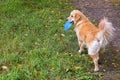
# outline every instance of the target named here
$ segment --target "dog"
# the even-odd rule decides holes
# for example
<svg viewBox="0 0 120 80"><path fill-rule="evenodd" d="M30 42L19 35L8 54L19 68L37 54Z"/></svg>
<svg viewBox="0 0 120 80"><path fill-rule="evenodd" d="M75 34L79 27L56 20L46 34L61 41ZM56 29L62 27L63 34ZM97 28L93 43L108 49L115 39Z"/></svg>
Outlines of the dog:
<svg viewBox="0 0 120 80"><path fill-rule="evenodd" d="M80 47L79 53L83 52L84 50L85 45L88 50L88 53L93 60L95 68L94 69L95 72L99 71L99 69L98 60L100 59L100 55L103 50L108 43L113 39L114 35L115 28L113 27L111 22L109 22L107 18L103 18L100 22L97 28L93 23L90 22L90 21L83 13L78 10L73 10L70 14L70 15L67 19L68 22L72 22L73 20L74 24L74 29L76 33L78 41L78 43Z"/></svg>

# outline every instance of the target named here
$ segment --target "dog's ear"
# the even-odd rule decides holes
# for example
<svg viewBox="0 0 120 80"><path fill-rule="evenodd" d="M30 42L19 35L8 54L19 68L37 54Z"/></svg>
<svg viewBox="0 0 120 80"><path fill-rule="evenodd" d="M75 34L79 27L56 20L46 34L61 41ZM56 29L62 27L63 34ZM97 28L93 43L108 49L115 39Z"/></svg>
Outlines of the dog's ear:
<svg viewBox="0 0 120 80"><path fill-rule="evenodd" d="M79 13L76 13L75 16L75 21L76 23L81 20L81 17Z"/></svg>

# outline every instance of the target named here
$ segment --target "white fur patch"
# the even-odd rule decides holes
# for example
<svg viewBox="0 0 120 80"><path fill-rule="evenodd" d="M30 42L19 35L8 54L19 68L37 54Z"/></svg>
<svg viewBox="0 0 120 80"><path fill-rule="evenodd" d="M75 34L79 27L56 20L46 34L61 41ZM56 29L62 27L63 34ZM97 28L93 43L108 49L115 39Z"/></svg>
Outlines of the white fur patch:
<svg viewBox="0 0 120 80"><path fill-rule="evenodd" d="M78 40L80 39L79 33L79 29L76 27L74 30L76 33Z"/></svg>
<svg viewBox="0 0 120 80"><path fill-rule="evenodd" d="M101 46L99 41L95 40L89 45L88 46L88 54L90 55L94 55L98 53L100 49Z"/></svg>
<svg viewBox="0 0 120 80"><path fill-rule="evenodd" d="M80 30L80 28L83 26L81 25L79 27L75 27L74 32L75 30L78 40L82 40L83 41L79 34ZM77 25L81 24L82 22L84 21L80 21L80 23L79 21Z"/></svg>

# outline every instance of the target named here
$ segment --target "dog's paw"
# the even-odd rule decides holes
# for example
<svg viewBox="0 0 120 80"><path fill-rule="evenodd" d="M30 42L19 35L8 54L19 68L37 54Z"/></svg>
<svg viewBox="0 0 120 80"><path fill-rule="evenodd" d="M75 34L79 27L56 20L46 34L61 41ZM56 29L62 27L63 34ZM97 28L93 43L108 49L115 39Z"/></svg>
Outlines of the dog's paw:
<svg viewBox="0 0 120 80"><path fill-rule="evenodd" d="M93 72L98 72L99 70L99 68L97 68L93 70L95 71Z"/></svg>
<svg viewBox="0 0 120 80"><path fill-rule="evenodd" d="M78 50L78 51L81 55L82 51L82 50Z"/></svg>

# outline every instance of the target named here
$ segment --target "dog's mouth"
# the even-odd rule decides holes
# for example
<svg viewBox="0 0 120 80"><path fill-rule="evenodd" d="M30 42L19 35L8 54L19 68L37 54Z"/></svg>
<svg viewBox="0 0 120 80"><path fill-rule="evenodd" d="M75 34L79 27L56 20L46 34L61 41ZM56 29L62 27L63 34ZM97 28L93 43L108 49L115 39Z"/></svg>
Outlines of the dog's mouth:
<svg viewBox="0 0 120 80"><path fill-rule="evenodd" d="M66 21L73 24L74 24L74 21Z"/></svg>
<svg viewBox="0 0 120 80"><path fill-rule="evenodd" d="M73 20L69 21L67 18L66 21L67 22L74 24L74 21Z"/></svg>

